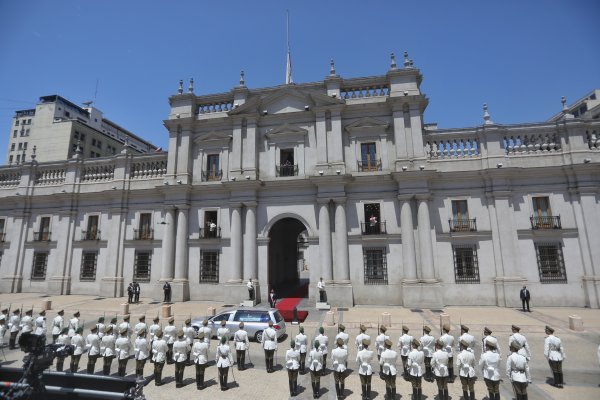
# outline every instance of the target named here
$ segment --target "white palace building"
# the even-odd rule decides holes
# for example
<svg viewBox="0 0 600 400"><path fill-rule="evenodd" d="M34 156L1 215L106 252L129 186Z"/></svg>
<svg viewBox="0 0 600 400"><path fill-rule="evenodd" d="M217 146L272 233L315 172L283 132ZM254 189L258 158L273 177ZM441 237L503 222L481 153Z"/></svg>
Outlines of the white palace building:
<svg viewBox="0 0 600 400"><path fill-rule="evenodd" d="M422 75L405 54L404 66L397 66L394 57L385 75L347 79L337 76L332 61L330 74L323 81L255 89L246 88L243 73L239 85L226 93L195 95L192 84L169 98L171 111L164 123L169 133L168 153L135 154L126 145L116 155L89 159L78 153L66 161L38 162L34 155L24 164L0 167L0 291L57 294L90 294L107 297L122 296L129 281L141 282L142 295L162 299L162 282L171 281L174 301L203 300L242 301L247 295L245 281L254 279L264 300L270 287L283 290L297 284L301 273L310 277L310 297L316 301L316 282L323 276L331 305L378 304L433 308L449 305L478 305L519 306L519 288L529 286L535 304L600 308L600 109L597 90L570 107L545 122L508 125L494 123L485 108L481 126L443 130L422 122L428 99L420 90Z"/></svg>

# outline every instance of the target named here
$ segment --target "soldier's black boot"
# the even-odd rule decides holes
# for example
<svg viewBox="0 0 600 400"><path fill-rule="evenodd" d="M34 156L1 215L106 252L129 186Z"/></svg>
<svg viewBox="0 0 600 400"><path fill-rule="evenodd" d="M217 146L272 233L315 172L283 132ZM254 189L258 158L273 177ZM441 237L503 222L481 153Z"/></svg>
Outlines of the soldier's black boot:
<svg viewBox="0 0 600 400"><path fill-rule="evenodd" d="M470 400L475 400L475 395L474 391L471 391L470 394Z"/></svg>
<svg viewBox="0 0 600 400"><path fill-rule="evenodd" d="M454 372L453 367L449 367L448 369L449 373L448 380L449 380L451 384L452 383L454 382Z"/></svg>
<svg viewBox="0 0 600 400"><path fill-rule="evenodd" d="M316 398L316 383L311 381L312 388L313 394L313 398Z"/></svg>
<svg viewBox="0 0 600 400"><path fill-rule="evenodd" d="M423 389L419 388L417 390L417 400L421 400L422 398L422 390ZM394 388L393 391L393 397L395 400L396 394L396 388Z"/></svg>
<svg viewBox="0 0 600 400"><path fill-rule="evenodd" d="M564 382L564 376L562 372L559 373L560 388L563 388Z"/></svg>
<svg viewBox="0 0 600 400"><path fill-rule="evenodd" d="M463 399L465 400L469 400L469 396L468 392L463 390Z"/></svg>
<svg viewBox="0 0 600 400"><path fill-rule="evenodd" d="M340 397L343 398L344 398L345 384L346 383L341 383L340 386Z"/></svg>
<svg viewBox="0 0 600 400"><path fill-rule="evenodd" d="M438 400L444 400L444 391L442 389L438 389ZM493 399L491 392L490 394L490 400L494 400L494 397Z"/></svg>
<svg viewBox="0 0 600 400"><path fill-rule="evenodd" d="M59 372L61 372L63 371L64 359L57 358L56 370Z"/></svg>
<svg viewBox="0 0 600 400"><path fill-rule="evenodd" d="M444 400L449 400L449 393L448 389L445 389L444 392ZM499 400L499 398L497 399Z"/></svg>
<svg viewBox="0 0 600 400"><path fill-rule="evenodd" d="M320 381L316 383L316 398L319 398L320 396Z"/></svg>

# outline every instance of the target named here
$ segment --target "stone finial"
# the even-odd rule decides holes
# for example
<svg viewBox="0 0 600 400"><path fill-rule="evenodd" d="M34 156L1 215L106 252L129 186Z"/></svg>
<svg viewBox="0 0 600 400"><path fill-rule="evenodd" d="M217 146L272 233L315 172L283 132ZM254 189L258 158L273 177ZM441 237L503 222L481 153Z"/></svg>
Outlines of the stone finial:
<svg viewBox="0 0 600 400"><path fill-rule="evenodd" d="M129 136L125 136L124 142L123 144L123 148L121 152L121 154L128 154L129 150ZM180 82L182 82L181 80Z"/></svg>
<svg viewBox="0 0 600 400"><path fill-rule="evenodd" d="M183 80L180 80L179 83L178 93L181 94L183 93Z"/></svg>
<svg viewBox="0 0 600 400"><path fill-rule="evenodd" d="M565 96L562 96L561 99L562 106L562 110L563 112L567 112L568 110L568 108L566 104L567 101Z"/></svg>
<svg viewBox="0 0 600 400"><path fill-rule="evenodd" d="M241 87L245 87L245 74L243 70L242 69L240 73L239 86Z"/></svg>
<svg viewBox="0 0 600 400"><path fill-rule="evenodd" d="M487 125L492 125L494 124L492 120L488 111L488 107L487 103L484 103L483 105L483 109L484 113L483 114L484 124Z"/></svg>
<svg viewBox="0 0 600 400"><path fill-rule="evenodd" d="M194 80L193 78L190 78L189 85L188 89L189 93L193 93L194 87L193 88Z"/></svg>
<svg viewBox="0 0 600 400"><path fill-rule="evenodd" d="M330 77L335 77L336 75L335 64L333 59L331 59L330 62Z"/></svg>
<svg viewBox="0 0 600 400"><path fill-rule="evenodd" d="M408 53L406 50L404 53L404 68L410 68L411 66L411 60L409 58Z"/></svg>
<svg viewBox="0 0 600 400"><path fill-rule="evenodd" d="M390 56L391 60L390 69L392 70L396 70L397 68L396 60L395 58L395 54L392 52Z"/></svg>

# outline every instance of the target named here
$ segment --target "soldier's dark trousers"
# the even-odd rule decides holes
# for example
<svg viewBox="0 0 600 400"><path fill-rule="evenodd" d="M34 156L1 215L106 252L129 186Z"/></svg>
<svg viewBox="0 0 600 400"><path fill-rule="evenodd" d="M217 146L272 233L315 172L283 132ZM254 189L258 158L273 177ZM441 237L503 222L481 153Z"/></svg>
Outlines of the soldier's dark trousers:
<svg viewBox="0 0 600 400"><path fill-rule="evenodd" d="M469 400L471 396L473 399L475 395L474 392L474 386L475 378L473 377L466 377L460 376L461 386L462 386L463 396L465 400ZM470 391L470 396L469 398L469 393Z"/></svg>
<svg viewBox="0 0 600 400"><path fill-rule="evenodd" d="M371 387L371 381L372 375L365 375L359 374L361 383L362 393L362 399L366 400L370 399Z"/></svg>
<svg viewBox="0 0 600 400"><path fill-rule="evenodd" d="M511 384L512 382L513 389L516 396L517 400L523 400L527 399L527 382L520 382L512 381Z"/></svg>
<svg viewBox="0 0 600 400"><path fill-rule="evenodd" d="M206 365L207 364L195 364L196 374L196 381L197 389L203 389L204 387L204 376Z"/></svg>
<svg viewBox="0 0 600 400"><path fill-rule="evenodd" d="M57 335L52 335L53 340L53 344L55 344L57 339L58 339L58 335L59 337L58 333Z"/></svg>
<svg viewBox="0 0 600 400"><path fill-rule="evenodd" d="M267 372L270 373L274 371L274 363L273 359L275 350L264 350L265 354L265 360L266 364Z"/></svg>
<svg viewBox="0 0 600 400"><path fill-rule="evenodd" d="M173 362L172 356L173 354L173 344L171 343L172 344L167 344L168 348L166 355L167 363L168 364L172 364Z"/></svg>
<svg viewBox="0 0 600 400"><path fill-rule="evenodd" d="M557 361L549 360L549 364L551 369L553 373L554 381L554 385L557 387L562 388L564 383L563 381L562 362L563 361Z"/></svg>
<svg viewBox="0 0 600 400"><path fill-rule="evenodd" d="M146 359L141 359L143 360L136 360L136 377L143 378L144 368L146 361Z"/></svg>
<svg viewBox="0 0 600 400"><path fill-rule="evenodd" d="M454 381L454 368L453 357L449 357L448 360L448 371L449 373L448 380L451 383L455 382Z"/></svg>
<svg viewBox="0 0 600 400"><path fill-rule="evenodd" d="M425 370L425 380L428 381L432 381L433 379L432 373L431 362L432 357L426 357L424 358Z"/></svg>
<svg viewBox="0 0 600 400"><path fill-rule="evenodd" d="M229 367L221 367L223 368L218 368L220 387L222 391L227 390L228 372Z"/></svg>
<svg viewBox="0 0 600 400"><path fill-rule="evenodd" d="M245 350L236 350L236 352L237 366L238 370L244 370L245 368Z"/></svg>
<svg viewBox="0 0 600 400"><path fill-rule="evenodd" d="M71 357L70 368L70 372L74 373L77 372L78 368L79 360L80 362L81 355L72 355Z"/></svg>
<svg viewBox="0 0 600 400"><path fill-rule="evenodd" d="M56 369L58 372L62 372L63 370L64 363L65 357L57 357Z"/></svg>
<svg viewBox="0 0 600 400"><path fill-rule="evenodd" d="M437 384L439 400L448 400L448 390L447 385L448 381L448 377L440 377L436 376L435 379Z"/></svg>
<svg viewBox="0 0 600 400"><path fill-rule="evenodd" d="M87 369L87 373L90 374L94 374L95 365L98 357L100 356L98 355L88 355Z"/></svg>
<svg viewBox="0 0 600 400"><path fill-rule="evenodd" d="M288 378L289 384L290 396L294 396L296 395L298 371L298 369L288 369Z"/></svg>
<svg viewBox="0 0 600 400"><path fill-rule="evenodd" d="M311 370L311 381L313 392L313 398L318 398L320 395L320 381L321 371L315 371Z"/></svg>
<svg viewBox="0 0 600 400"><path fill-rule="evenodd" d="M421 398L422 381L422 377L420 376L412 376L411 374L410 379L412 387L413 399L414 400L420 400ZM394 385L393 389L388 396L388 398L394 399L395 397L395 382Z"/></svg>
<svg viewBox="0 0 600 400"><path fill-rule="evenodd" d="M124 377L126 372L126 367L128 359L126 358L122 359L119 359L118 362L118 375L122 377Z"/></svg>
<svg viewBox="0 0 600 400"><path fill-rule="evenodd" d="M110 375L111 366L114 356L106 356L104 357L103 358L103 374L106 375Z"/></svg>
<svg viewBox="0 0 600 400"><path fill-rule="evenodd" d="M184 361L180 362L175 362L175 374L176 388L179 388L184 386L183 381L183 377L186 363L187 362Z"/></svg>
<svg viewBox="0 0 600 400"><path fill-rule="evenodd" d="M500 400L499 389L499 381L495 381L488 379L484 378L484 381L487 387L489 395L490 400Z"/></svg>
<svg viewBox="0 0 600 400"><path fill-rule="evenodd" d="M345 379L345 373L343 372L339 372L335 371L334 374L334 379L336 387L336 391L338 399L344 398L343 397L344 393Z"/></svg>
<svg viewBox="0 0 600 400"><path fill-rule="evenodd" d="M323 360L322 364L323 368L322 367L321 373L324 374L325 372L326 367L327 363L327 354L323 354Z"/></svg>
<svg viewBox="0 0 600 400"><path fill-rule="evenodd" d="M9 349L14 349L16 348L15 343L16 343L16 339L18 332L10 332L9 345Z"/></svg>
<svg viewBox="0 0 600 400"><path fill-rule="evenodd" d="M401 356L402 363L403 367L403 375L406 379L408 376L408 370L407 366L408 356Z"/></svg>
<svg viewBox="0 0 600 400"><path fill-rule="evenodd" d="M155 385L158 386L162 385L162 371L165 363L164 362L155 362L154 365L154 375Z"/></svg>
<svg viewBox="0 0 600 400"><path fill-rule="evenodd" d="M306 352L302 353L301 351L300 356L300 363L299 361L300 367L300 372L303 373L305 372L305 368Z"/></svg>

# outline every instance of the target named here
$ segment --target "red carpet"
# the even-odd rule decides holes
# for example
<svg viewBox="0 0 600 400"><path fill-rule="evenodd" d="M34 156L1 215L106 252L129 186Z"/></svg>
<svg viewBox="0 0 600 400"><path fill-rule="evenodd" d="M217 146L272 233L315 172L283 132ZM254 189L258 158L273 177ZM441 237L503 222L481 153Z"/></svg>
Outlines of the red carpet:
<svg viewBox="0 0 600 400"><path fill-rule="evenodd" d="M293 321L294 313L294 309L302 300L304 296L308 289L308 285L304 285L295 292L293 297L289 297L281 299L277 302L276 307L286 322L289 322ZM298 310L298 319L301 323L305 320L308 315L308 311Z"/></svg>

